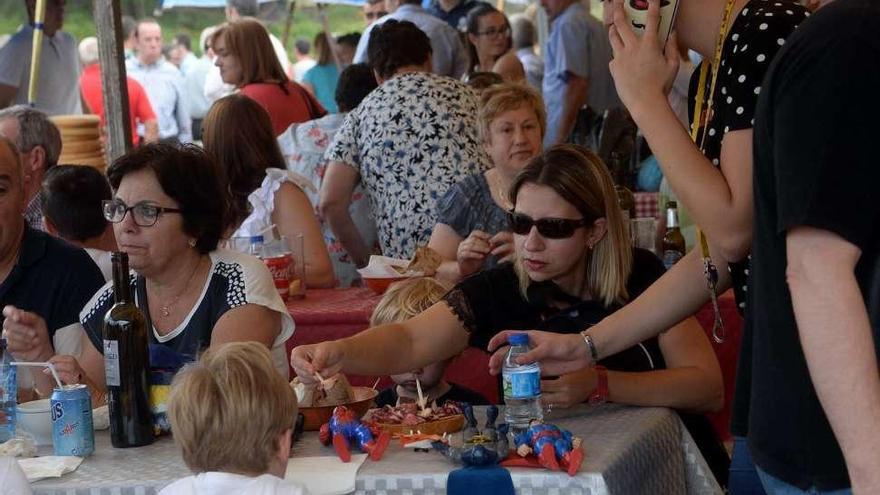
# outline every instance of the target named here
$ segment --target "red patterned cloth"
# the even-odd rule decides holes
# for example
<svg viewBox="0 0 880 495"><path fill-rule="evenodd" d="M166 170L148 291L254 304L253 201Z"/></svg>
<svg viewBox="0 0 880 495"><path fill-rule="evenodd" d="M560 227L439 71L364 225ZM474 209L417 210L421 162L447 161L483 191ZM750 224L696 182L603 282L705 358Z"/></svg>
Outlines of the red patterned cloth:
<svg viewBox="0 0 880 495"><path fill-rule="evenodd" d="M653 192L634 192L636 215L637 218L646 218L651 217L659 219L660 215L658 203L659 193Z"/></svg>

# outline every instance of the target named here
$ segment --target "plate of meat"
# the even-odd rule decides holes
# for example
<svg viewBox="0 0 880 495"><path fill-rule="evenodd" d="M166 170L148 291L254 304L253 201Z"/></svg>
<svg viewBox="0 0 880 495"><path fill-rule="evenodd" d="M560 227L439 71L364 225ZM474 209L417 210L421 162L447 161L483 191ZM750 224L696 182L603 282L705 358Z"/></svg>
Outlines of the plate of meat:
<svg viewBox="0 0 880 495"><path fill-rule="evenodd" d="M452 401L448 401L442 406L437 406L436 401L430 407L420 408L417 403L404 403L393 407L388 405L381 408L371 409L365 417L365 421L369 422L381 429L397 436L419 433L425 435L440 435L459 431L463 428L465 421L461 405Z"/></svg>

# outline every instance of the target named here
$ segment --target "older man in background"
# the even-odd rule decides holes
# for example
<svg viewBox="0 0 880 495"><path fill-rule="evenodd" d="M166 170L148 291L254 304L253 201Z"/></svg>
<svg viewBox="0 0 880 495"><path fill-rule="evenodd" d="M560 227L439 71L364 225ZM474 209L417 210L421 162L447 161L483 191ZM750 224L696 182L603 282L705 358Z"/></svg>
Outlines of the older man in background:
<svg viewBox="0 0 880 495"><path fill-rule="evenodd" d="M371 25L380 18L388 14L386 10L384 0L366 0L363 5L363 14L366 28Z"/></svg>
<svg viewBox="0 0 880 495"><path fill-rule="evenodd" d="M126 62L128 74L143 86L146 91L158 121L160 141L171 143L181 142L186 143L192 141L191 122L185 95L183 76L179 70L162 57L162 29L155 20L147 18L138 22L135 32L137 44L137 57ZM138 135L143 138L147 137L145 126L138 125Z"/></svg>
<svg viewBox="0 0 880 495"><path fill-rule="evenodd" d="M26 206L23 215L29 226L38 230L42 230L42 217L40 191L41 184L46 172L57 164L62 144L59 130L44 113L24 105L17 105L0 111L0 136L5 137L14 143L19 154L20 167L22 172L24 199Z"/></svg>
<svg viewBox="0 0 880 495"><path fill-rule="evenodd" d="M86 110L99 116L102 128L108 124L105 119L102 89L101 71L99 61L97 37L86 37L79 45L79 53L83 68L79 83L83 101L87 107ZM143 128L143 143L157 142L159 134L157 119L147 95L142 86L134 79L127 77L127 82L129 109L132 133L132 145L138 145L137 127L139 123Z"/></svg>
<svg viewBox="0 0 880 495"><path fill-rule="evenodd" d="M574 0L540 0L551 22L549 35L543 55L545 62L542 92L547 110L547 129L544 140L545 148L567 141L574 128L578 113L583 106L587 105L600 115L607 109L622 106L609 70L612 53L607 31L600 21L592 16L581 2Z"/></svg>
<svg viewBox="0 0 880 495"><path fill-rule="evenodd" d="M387 0L386 5L387 10L392 13L376 21L367 28L360 39L353 62L358 63L368 63L368 45L372 31L378 26L390 19L411 22L427 35L430 41L433 72L439 75L448 76L458 80L467 71L468 57L462 45L458 32L448 24L427 12L421 5L420 0Z"/></svg>
<svg viewBox="0 0 880 495"><path fill-rule="evenodd" d="M37 86L38 92L36 108L50 115L77 114L82 112L77 84L79 73L75 39L69 34L61 31L64 19L65 0L47 0L43 31L44 31L40 61L40 78ZM25 0L29 20L28 24L21 27L0 51L0 109L11 105L27 103L31 66L34 26L34 16L35 0Z"/></svg>

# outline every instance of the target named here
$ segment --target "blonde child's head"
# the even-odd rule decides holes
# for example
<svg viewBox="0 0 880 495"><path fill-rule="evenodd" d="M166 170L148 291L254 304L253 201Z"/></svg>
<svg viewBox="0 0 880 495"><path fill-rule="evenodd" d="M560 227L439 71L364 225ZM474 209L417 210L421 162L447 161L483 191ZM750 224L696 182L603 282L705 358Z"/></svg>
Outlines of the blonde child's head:
<svg viewBox="0 0 880 495"><path fill-rule="evenodd" d="M386 292L373 312L371 319L371 326L375 326L400 322L411 318L421 313L439 301L448 292L448 288L433 278L424 277L407 280L393 284ZM439 384L442 380L448 361L442 361L405 374L391 375L393 381L412 393L416 392L415 378L417 375L423 389L430 389Z"/></svg>
<svg viewBox="0 0 880 495"><path fill-rule="evenodd" d="M371 318L371 326L377 326L385 324L400 322L414 317L430 307L437 302L448 292L448 288L433 278L421 277L397 282L390 286L376 307Z"/></svg>
<svg viewBox="0 0 880 495"><path fill-rule="evenodd" d="M211 348L196 362L185 367L174 379L168 401L168 414L175 440L181 448L184 461L193 472L227 472L254 476L269 473L283 477L291 442L291 436L298 410L295 394L286 381L275 369L268 349L262 344L255 342L237 342Z"/></svg>

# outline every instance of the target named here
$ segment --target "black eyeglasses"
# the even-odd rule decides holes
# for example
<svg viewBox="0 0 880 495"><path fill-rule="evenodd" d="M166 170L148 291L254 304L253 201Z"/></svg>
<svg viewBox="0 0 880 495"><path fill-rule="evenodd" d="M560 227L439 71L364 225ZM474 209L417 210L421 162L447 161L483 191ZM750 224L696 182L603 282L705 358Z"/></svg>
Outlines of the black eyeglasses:
<svg viewBox="0 0 880 495"><path fill-rule="evenodd" d="M533 226L537 227L539 234L548 239L562 239L571 237L578 228L590 225L592 222L586 218L578 219L548 218L543 218L536 220L524 214L513 212L508 212L508 219L511 230L518 235L529 235Z"/></svg>
<svg viewBox="0 0 880 495"><path fill-rule="evenodd" d="M104 218L111 223L117 223L122 222L128 212L131 210L135 224L142 227L149 227L155 225L159 217L163 213L181 213L181 209L163 207L141 202L129 207L122 200L103 200L102 207Z"/></svg>
<svg viewBox="0 0 880 495"><path fill-rule="evenodd" d="M510 30L507 26L499 29L491 28L485 31L474 33L478 36L485 36L489 37L502 36L509 36Z"/></svg>
<svg viewBox="0 0 880 495"><path fill-rule="evenodd" d="M379 11L381 12L371 12L365 13L365 15L366 19L371 20L375 20L385 16L387 13L383 11Z"/></svg>

